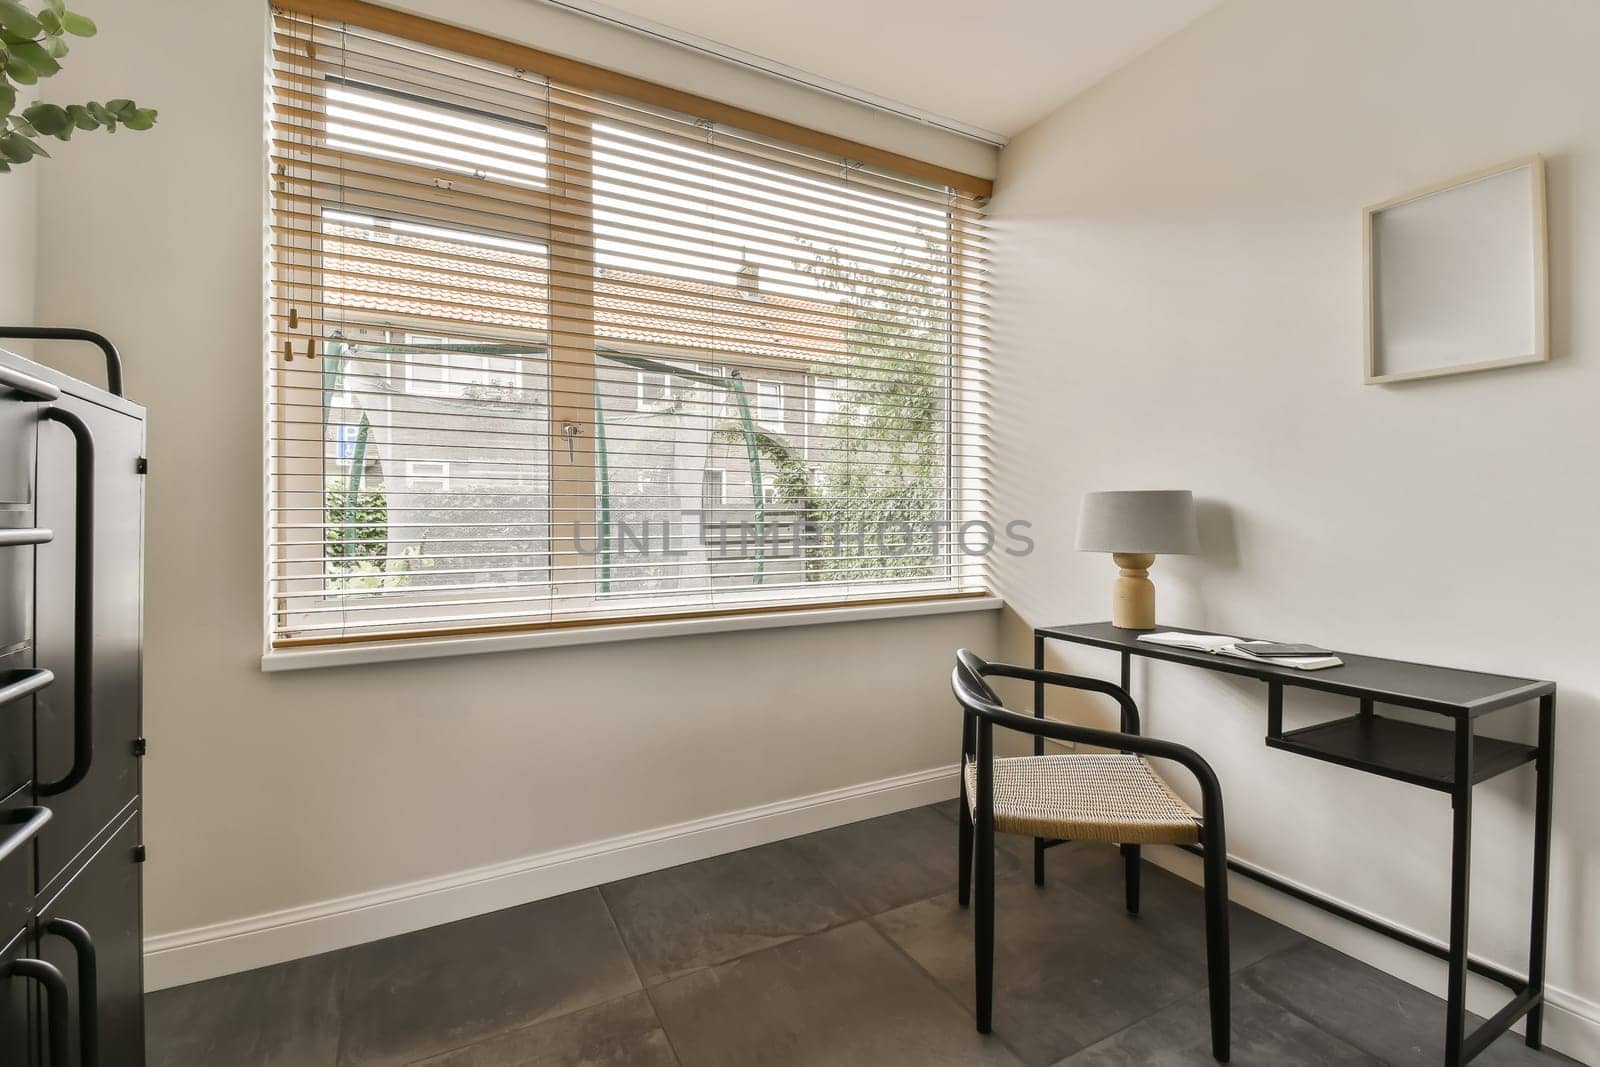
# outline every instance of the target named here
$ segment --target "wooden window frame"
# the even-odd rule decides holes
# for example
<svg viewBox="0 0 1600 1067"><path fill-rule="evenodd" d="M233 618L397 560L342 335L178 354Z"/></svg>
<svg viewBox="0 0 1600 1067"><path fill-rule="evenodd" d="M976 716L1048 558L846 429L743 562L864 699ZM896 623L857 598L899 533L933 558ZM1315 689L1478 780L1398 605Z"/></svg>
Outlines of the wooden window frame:
<svg viewBox="0 0 1600 1067"><path fill-rule="evenodd" d="M691 113L762 136L938 183L981 200L992 193L991 181L836 137L475 32L357 0L273 0L274 9L357 26L452 52L540 72L554 83L619 95L669 110ZM548 379L597 380L603 352L597 346L596 330L594 165L592 117L551 109L544 126L563 148L546 156L547 180L543 187L519 189L527 222L495 236L530 240L544 247L552 278L559 273L563 283L550 289L546 337ZM594 409L573 391L551 391L547 451L550 458L550 595L567 605L619 603L618 598L600 592L593 559L575 551L576 539L563 539L560 531L595 523L596 430ZM942 601L984 597L982 592L921 592L900 596L658 611L563 618L546 623L482 624L299 638L268 638L269 650L620 624L892 604L905 601ZM452 226L452 188L442 188L424 215L404 203L400 183L391 204L380 191L349 205L351 212L445 228ZM327 235L321 217L309 220L306 262L292 267L321 281ZM780 417L787 424L790 387L778 380ZM952 377L959 374L966 350L959 343L951 347ZM960 471L947 466L951 507L959 491ZM397 318L388 329L421 333L417 325ZM952 323L959 317L960 296L952 298ZM961 227L959 211L950 218L952 233ZM457 184L469 190L474 180L466 176ZM381 325L384 313L373 312L370 321ZM327 107L307 94L309 107ZM439 395L449 396L448 383L441 383ZM628 344L629 352L653 347ZM316 198L304 197L308 213ZM461 224L476 230L467 214ZM742 356L745 365L762 361ZM279 472L279 479L302 476Z"/></svg>

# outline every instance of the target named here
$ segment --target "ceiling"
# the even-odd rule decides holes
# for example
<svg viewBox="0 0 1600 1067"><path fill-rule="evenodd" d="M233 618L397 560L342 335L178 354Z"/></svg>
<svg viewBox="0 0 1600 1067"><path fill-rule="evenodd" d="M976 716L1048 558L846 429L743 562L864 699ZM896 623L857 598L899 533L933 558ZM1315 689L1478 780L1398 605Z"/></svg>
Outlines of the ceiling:
<svg viewBox="0 0 1600 1067"><path fill-rule="evenodd" d="M697 44L719 45L928 113L1009 138L1217 5L1216 0L867 0L557 0L563 6L611 16Z"/></svg>

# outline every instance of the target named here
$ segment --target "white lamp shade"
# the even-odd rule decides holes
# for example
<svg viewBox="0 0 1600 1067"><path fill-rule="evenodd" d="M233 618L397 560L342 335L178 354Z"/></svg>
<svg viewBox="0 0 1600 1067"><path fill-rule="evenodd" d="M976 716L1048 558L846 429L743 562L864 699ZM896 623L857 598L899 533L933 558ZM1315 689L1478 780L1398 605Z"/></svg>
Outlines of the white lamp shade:
<svg viewBox="0 0 1600 1067"><path fill-rule="evenodd" d="M1192 492L1187 490L1095 491L1084 495L1075 547L1081 551L1139 554L1193 554L1200 548Z"/></svg>

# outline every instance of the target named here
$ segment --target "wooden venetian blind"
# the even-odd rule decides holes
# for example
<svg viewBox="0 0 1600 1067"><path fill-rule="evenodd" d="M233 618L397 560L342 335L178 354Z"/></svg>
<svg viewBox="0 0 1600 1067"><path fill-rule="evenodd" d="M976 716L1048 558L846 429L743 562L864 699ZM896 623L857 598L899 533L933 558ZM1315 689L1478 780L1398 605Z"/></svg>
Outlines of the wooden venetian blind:
<svg viewBox="0 0 1600 1067"><path fill-rule="evenodd" d="M978 593L986 577L986 258L981 201L948 183L825 152L821 135L803 145L727 124L722 104L686 113L620 94L555 58L345 0L303 0L312 10L274 11L271 70L271 298L268 600L275 647Z"/></svg>

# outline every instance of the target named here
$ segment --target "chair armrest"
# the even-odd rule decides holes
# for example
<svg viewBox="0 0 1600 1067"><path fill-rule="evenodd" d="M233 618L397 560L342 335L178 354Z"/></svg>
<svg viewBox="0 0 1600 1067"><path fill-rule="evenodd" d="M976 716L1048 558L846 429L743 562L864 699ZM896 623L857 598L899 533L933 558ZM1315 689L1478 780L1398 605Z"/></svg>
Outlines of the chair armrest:
<svg viewBox="0 0 1600 1067"><path fill-rule="evenodd" d="M1105 692L1132 706L1132 699L1119 685L1008 664L990 664L962 649L952 676L952 688L967 713L991 724L1035 736L1099 746L1174 761L1190 772L1201 787L1204 817L1221 819L1222 805L1220 782L1207 761L1194 750L1178 743L1131 733L1082 726L1052 719L1020 714L1004 707L983 679L998 676ZM1080 686L1077 682L1092 683Z"/></svg>
<svg viewBox="0 0 1600 1067"><path fill-rule="evenodd" d="M1140 717L1137 705L1129 692L1121 686L1101 679L1072 675L1002 663L985 663L986 675L1011 678L1078 690L1096 692L1113 697L1117 702L1121 711L1124 728L1122 732L1137 735L1140 731Z"/></svg>

